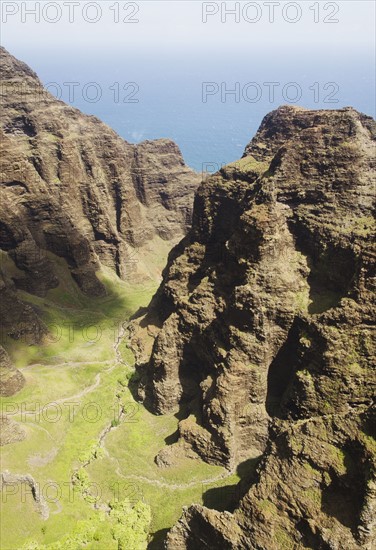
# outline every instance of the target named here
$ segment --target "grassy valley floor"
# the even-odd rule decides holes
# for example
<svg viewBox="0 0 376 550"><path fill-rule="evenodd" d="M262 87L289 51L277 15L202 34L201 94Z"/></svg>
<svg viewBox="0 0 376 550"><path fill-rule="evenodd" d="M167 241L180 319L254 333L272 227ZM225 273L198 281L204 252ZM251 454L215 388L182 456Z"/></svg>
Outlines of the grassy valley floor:
<svg viewBox="0 0 376 550"><path fill-rule="evenodd" d="M178 419L174 416L154 416L134 400L128 386L130 378L134 375L133 357L126 345L126 326L131 315L147 304L156 289L156 285L129 286L108 269L98 274L109 292L105 298L90 299L84 296L73 281L63 260L58 260L62 284L42 298L22 293L22 298L37 308L51 332L42 346L31 346L9 339L4 344L16 367L21 370L26 380L25 386L17 395L2 399L2 413L19 425L26 435L24 439L2 447L1 471L18 476L29 474L34 480L44 505L44 516L29 485L21 483L3 486L1 504L1 548L5 550L19 548L80 548L101 549L122 548L114 529L110 501L128 501L132 507L141 501L150 507L151 517L148 539L150 548L160 548L165 531L181 516L182 507L194 503L203 503L208 494L221 487L234 487L239 480L237 474L230 475L225 469L209 465L197 460L182 458L172 467L160 469L153 459L177 430ZM232 492L220 491L222 501L216 503L219 508L225 508ZM135 539L134 546L137 550L146 546Z"/></svg>

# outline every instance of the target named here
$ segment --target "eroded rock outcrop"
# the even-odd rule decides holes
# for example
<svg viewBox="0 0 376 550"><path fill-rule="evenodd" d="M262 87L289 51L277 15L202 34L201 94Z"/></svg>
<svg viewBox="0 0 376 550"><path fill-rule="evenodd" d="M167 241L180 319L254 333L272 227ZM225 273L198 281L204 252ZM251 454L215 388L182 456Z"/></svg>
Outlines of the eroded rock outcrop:
<svg viewBox="0 0 376 550"><path fill-rule="evenodd" d="M23 386L25 382L24 376L22 374L19 370L15 368L10 359L8 354L2 346L0 346L0 396L6 397L11 396L18 392Z"/></svg>
<svg viewBox="0 0 376 550"><path fill-rule="evenodd" d="M258 468L257 479L233 513L216 511L197 505L184 510L182 517L169 533L167 539L167 549L174 550L189 548L206 549L260 549L271 550L308 548L313 549L373 549L375 540L375 509L376 503L375 480L375 445L371 434L375 424L374 410L354 415L352 411L341 415L326 415L283 426L275 424L270 443Z"/></svg>
<svg viewBox="0 0 376 550"><path fill-rule="evenodd" d="M11 485L14 490L14 487L20 484L23 484L28 486L31 492L37 511L43 520L48 520L50 512L48 504L44 496L39 483L29 474L14 474L6 470L0 474L0 489L6 492L6 487Z"/></svg>
<svg viewBox="0 0 376 550"><path fill-rule="evenodd" d="M26 437L26 431L24 427L21 423L17 422L6 416L0 415L0 447L6 445L24 440Z"/></svg>
<svg viewBox="0 0 376 550"><path fill-rule="evenodd" d="M1 115L0 138L0 230L1 268L0 291L2 299L1 331L15 338L26 337L28 342L39 342L46 330L37 313L20 299L17 289L43 296L48 290L57 287L62 277L56 257L65 258L72 276L85 294L92 296L102 296L106 290L95 274L101 265L111 267L123 280L149 283L158 279L168 252L184 235L191 223L194 190L199 182L199 175L186 166L177 145L166 138L131 146L96 117L86 115L56 99L44 89L36 74L26 65L9 54L4 48L0 48L0 93ZM8 271L9 261L14 265Z"/></svg>
<svg viewBox="0 0 376 550"><path fill-rule="evenodd" d="M18 295L16 286L11 276L1 266L0 271L0 344L4 344L9 336L14 339L21 340L27 344L38 343L46 333L47 329L45 325L31 305L24 303Z"/></svg>
<svg viewBox="0 0 376 550"><path fill-rule="evenodd" d="M6 350L0 345L0 397L7 397L12 396L19 392L23 387L25 383L25 379L23 375L13 364ZM7 409L5 405L0 414L0 446L16 441L20 441L26 436L25 431L22 426L5 415Z"/></svg>
<svg viewBox="0 0 376 550"><path fill-rule="evenodd" d="M72 274L83 291L90 295L99 295L105 292L95 273L101 263L114 269L120 277L131 281L156 276L143 256L144 247L161 250L159 261L163 261L164 253L163 242L168 242L167 248L182 238L190 224L194 191L199 182L199 176L185 165L178 147L168 139L144 142L139 145L130 145L95 117L86 115L56 99L44 89L37 76L28 66L11 56L5 49L0 48L1 70L0 74L1 104L1 203L0 248L9 254L22 274L15 279L17 287L41 295L59 284L59 275L49 254L66 258Z"/></svg>
<svg viewBox="0 0 376 550"><path fill-rule="evenodd" d="M171 252L162 283L145 316L133 323L132 337L142 378L138 388L139 397L156 413L186 411L186 418L179 423L180 438L205 460L232 468L252 457L263 456L256 481L232 516L197 506L188 509L168 537L168 548L344 548L371 547L374 530L374 485L375 451L370 447L371 435L370 407L375 391L374 313L375 309L374 184L376 126L374 120L349 108L336 111L312 111L291 107L283 107L266 116L240 161L226 167L203 183L196 194L192 228L186 238ZM356 493L352 503L341 497L348 491Z"/></svg>

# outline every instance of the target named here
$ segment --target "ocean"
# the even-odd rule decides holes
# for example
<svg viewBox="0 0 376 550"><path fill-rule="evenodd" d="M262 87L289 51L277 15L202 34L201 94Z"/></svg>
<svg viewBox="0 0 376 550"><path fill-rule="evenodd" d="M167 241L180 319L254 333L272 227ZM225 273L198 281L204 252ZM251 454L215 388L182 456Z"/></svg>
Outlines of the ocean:
<svg viewBox="0 0 376 550"><path fill-rule="evenodd" d="M53 55L46 50L30 50L13 53L28 63L37 73L42 81L55 96L88 114L97 116L129 142L136 143L147 139L170 138L178 144L188 165L200 172L215 172L220 166L241 158L246 145L255 133L264 115L283 104L293 104L315 109L321 108L332 109L350 106L375 117L374 76L372 55L346 54L337 51L291 51L289 57L276 51L264 52L261 58L257 52L245 51L235 56L212 52L205 55L167 52L156 55L116 50L92 53L82 50L74 54L65 50Z"/></svg>

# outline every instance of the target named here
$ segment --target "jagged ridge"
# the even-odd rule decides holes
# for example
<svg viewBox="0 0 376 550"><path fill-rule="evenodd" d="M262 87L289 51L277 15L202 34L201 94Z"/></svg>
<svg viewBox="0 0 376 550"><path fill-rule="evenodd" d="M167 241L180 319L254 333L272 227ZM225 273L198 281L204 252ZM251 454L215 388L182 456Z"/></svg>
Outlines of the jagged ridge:
<svg viewBox="0 0 376 550"><path fill-rule="evenodd" d="M162 284L151 303L147 315L133 325L133 343L142 377L137 394L156 413L188 410L187 418L179 423L180 445L189 446L205 460L232 468L249 459L264 456L258 480L233 517L198 507L188 510L169 536L169 548L224 548L339 547L354 548L371 544L374 529L369 511L373 497L374 455L366 445L370 423L365 421L375 391L374 306L374 185L373 181L375 121L349 108L336 111L310 111L299 108L283 107L265 117L254 139L247 147L241 161L228 166L202 184L196 196L192 230L170 255ZM337 516L333 509L348 485L355 490L351 460L364 465L357 509ZM298 483L315 491L314 502L301 504L295 470L305 461L307 474ZM312 453L280 452L279 441L290 447L303 445L308 429L312 430ZM260 513L260 498L270 502L269 511ZM327 492L332 500L330 507L322 503ZM287 497L281 494L286 484L292 488ZM270 543L273 532L280 543ZM325 479L317 481L317 469ZM325 446L334 451L330 457Z"/></svg>
<svg viewBox="0 0 376 550"><path fill-rule="evenodd" d="M14 260L19 271L10 275L2 268L1 291L4 297L2 312L7 333L34 332L34 341L38 340L44 329L34 314L32 321L24 314L25 307L16 300L13 313L8 307L18 289L42 295L59 284L59 277L55 269L52 254L62 257L67 261L73 277L86 295L103 295L105 289L95 275L101 264L113 268L120 277L129 281L155 280L168 250L183 236L190 225L194 190L199 182L199 176L184 164L179 148L171 140L163 139L131 145L95 117L86 115L56 99L44 89L36 74L1 47L0 51L1 129L1 175L0 248Z"/></svg>

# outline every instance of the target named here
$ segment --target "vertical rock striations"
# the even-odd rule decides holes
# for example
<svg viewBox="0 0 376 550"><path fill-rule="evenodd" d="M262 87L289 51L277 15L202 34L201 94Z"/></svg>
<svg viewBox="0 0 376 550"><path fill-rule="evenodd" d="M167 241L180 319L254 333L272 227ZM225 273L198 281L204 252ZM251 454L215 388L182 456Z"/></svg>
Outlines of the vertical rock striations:
<svg viewBox="0 0 376 550"><path fill-rule="evenodd" d="M139 145L130 145L95 117L86 115L56 99L44 89L36 74L1 47L0 51L1 129L1 197L0 247L10 255L23 274L15 280L17 287L42 295L49 289L58 285L59 279L48 253L65 258L75 279L83 291L90 295L102 294L104 290L95 273L101 263L114 269L120 277L128 280L154 277L142 255L144 249L154 248L156 258L160 247L159 261L163 262L163 240L170 246L182 238L190 224L194 190L199 182L199 176L185 165L178 147L168 139L144 142Z"/></svg>
<svg viewBox="0 0 376 550"><path fill-rule="evenodd" d="M352 548L369 547L374 534L375 494L375 451L371 442L371 401L375 393L374 296L375 257L374 239L374 145L376 129L374 120L349 108L336 111L312 111L291 107L282 107L266 116L240 161L227 166L203 183L196 194L192 228L185 239L171 252L162 283L145 317L134 322L132 333L142 379L138 389L139 397L157 414L180 410L187 417L179 423L180 441L189 446L206 461L233 468L248 459L263 455L256 480L234 513L221 513L198 506L187 509L168 537L168 548Z"/></svg>
<svg viewBox="0 0 376 550"><path fill-rule="evenodd" d="M64 258L68 264L71 274L84 293L93 296L104 295L105 289L95 273L101 265L109 266L122 278L130 282L156 280L170 248L183 237L191 223L194 190L199 182L199 176L185 165L179 149L171 140L163 139L131 145L95 117L86 115L56 99L44 89L36 74L26 65L9 54L4 48L0 48L0 91L1 115L0 138L0 238L1 260L0 293L3 299L1 328L13 337L25 335L32 341L38 341L45 330L37 314L17 298L17 289L44 296L48 290L58 286L60 275L55 256Z"/></svg>

